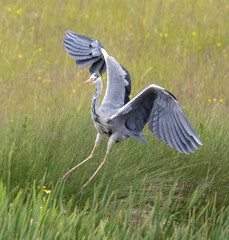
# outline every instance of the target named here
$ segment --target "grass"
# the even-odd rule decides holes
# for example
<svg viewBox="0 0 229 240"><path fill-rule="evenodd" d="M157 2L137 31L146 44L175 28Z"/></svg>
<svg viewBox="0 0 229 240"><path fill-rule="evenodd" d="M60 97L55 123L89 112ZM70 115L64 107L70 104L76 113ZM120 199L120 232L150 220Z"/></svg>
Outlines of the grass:
<svg viewBox="0 0 229 240"><path fill-rule="evenodd" d="M23 190L19 191L13 202L10 202L5 189L1 183L0 188L1 197L0 201L2 222L0 235L2 239L22 239L26 238L31 239L100 239L104 238L109 239L182 239L216 239L225 239L228 235L228 208L217 211L216 206L216 198L210 199L200 207L197 203L203 189L199 189L192 194L184 207L178 200L174 200L175 187L172 187L165 201L160 194L153 198L154 205L148 204L148 197L152 194L144 189L142 197L136 207L134 203L136 196L136 192L130 191L129 195L124 200L120 201L114 191L108 198L106 189L101 194L99 186L95 191L92 198L86 202L82 209L76 206L72 209L74 201L71 199L63 205L63 186L58 187L48 196L41 191L36 189L35 184L31 189L27 189L26 197Z"/></svg>
<svg viewBox="0 0 229 240"><path fill-rule="evenodd" d="M226 239L229 234L229 193L228 106L229 48L228 44L229 8L227 1L158 1L146 1L140 4L136 1L60 1L38 2L13 0L0 2L1 15L0 24L1 29L0 44L1 57L0 90L0 239ZM131 139L116 144L109 156L105 165L82 194L78 193L82 185L96 169L104 156L106 148L106 140L103 141L94 158L77 170L69 182L59 185L58 180L67 170L87 157L93 147L96 131L90 118L90 102L94 89L82 86L82 82L89 78L88 70L75 67L75 63L63 50L62 37L67 29L99 39L110 54L129 70L132 80L132 97L149 84L154 83L164 87L175 95L204 144L199 151L187 156L179 153L153 137L146 128L148 145L143 145ZM107 76L103 76L104 84Z"/></svg>

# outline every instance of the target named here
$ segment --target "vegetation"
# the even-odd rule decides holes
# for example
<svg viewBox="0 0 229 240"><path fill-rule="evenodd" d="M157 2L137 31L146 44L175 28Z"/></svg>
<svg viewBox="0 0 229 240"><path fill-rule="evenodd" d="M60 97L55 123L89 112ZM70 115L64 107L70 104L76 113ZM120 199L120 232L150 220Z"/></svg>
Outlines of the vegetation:
<svg viewBox="0 0 229 240"><path fill-rule="evenodd" d="M229 75L229 6L227 0L149 1L140 2L115 0L105 1L98 0L34 1L13 0L0 2L0 25L2 33L0 37L1 65L0 83L0 239L224 239L229 236L229 147L228 107L229 99L228 79ZM67 29L99 39L110 54L129 70L132 81L132 97L142 89L152 83L162 86L174 94L204 144L199 151L189 155L181 154L158 140L145 128L147 146L132 139L127 140L115 145L102 169L83 192L79 194L80 188L96 169L104 156L106 148L106 138L102 142L93 159L75 171L70 181L63 183L58 182L59 178L70 168L86 158L92 149L96 133L90 118L90 99L93 94L93 87L83 86L82 82L89 77L88 69L77 68L63 48L62 37ZM103 79L106 84L106 75Z"/></svg>

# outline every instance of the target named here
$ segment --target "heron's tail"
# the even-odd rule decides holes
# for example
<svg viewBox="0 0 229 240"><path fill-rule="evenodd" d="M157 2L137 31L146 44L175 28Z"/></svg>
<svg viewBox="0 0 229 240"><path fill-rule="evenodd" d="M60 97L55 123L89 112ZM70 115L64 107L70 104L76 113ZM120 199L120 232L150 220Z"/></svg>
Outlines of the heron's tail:
<svg viewBox="0 0 229 240"><path fill-rule="evenodd" d="M69 31L66 32L66 37L63 38L63 42L64 44L65 50L69 53L70 57L76 60L76 64L80 67L84 67L90 65L91 65L90 70L89 68L90 73L95 73L93 72L99 71L100 75L102 75L106 70L106 64L103 57L101 50L103 47L100 41L94 39L86 36Z"/></svg>

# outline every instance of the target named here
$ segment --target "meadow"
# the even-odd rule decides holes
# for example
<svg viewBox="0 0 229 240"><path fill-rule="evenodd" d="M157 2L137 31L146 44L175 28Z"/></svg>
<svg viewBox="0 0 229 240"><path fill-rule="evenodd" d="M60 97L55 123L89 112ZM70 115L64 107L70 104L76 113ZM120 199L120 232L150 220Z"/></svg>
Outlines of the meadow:
<svg viewBox="0 0 229 240"><path fill-rule="evenodd" d="M225 0L174 1L148 0L143 2L127 0L94 1L84 0L49 1L1 0L0 5L0 57L0 227L0 239L163 239L228 239L229 233L229 105L229 3ZM147 145L142 144L133 139L128 139L114 146L103 168L80 195L80 188L94 172L105 155L107 139L103 140L93 159L76 170L69 181L58 183L59 178L69 169L87 157L92 149L96 135L90 113L90 104L95 88L81 84L90 77L88 68L78 68L63 48L62 40L66 30L71 30L100 40L107 52L128 69L132 82L132 97L150 84L154 83L165 88L176 96L185 113L204 145L192 155L181 154L155 138L145 126ZM106 73L102 78L106 86Z"/></svg>

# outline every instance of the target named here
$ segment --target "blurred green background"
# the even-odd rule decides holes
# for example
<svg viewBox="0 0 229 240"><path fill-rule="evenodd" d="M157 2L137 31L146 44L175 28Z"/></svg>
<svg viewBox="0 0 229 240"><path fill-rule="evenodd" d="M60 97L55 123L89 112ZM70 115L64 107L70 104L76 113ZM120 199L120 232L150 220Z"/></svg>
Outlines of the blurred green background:
<svg viewBox="0 0 229 240"><path fill-rule="evenodd" d="M90 104L95 88L81 84L89 77L88 68L78 68L63 48L62 39L67 29L100 40L107 52L129 70L132 82L132 97L150 84L154 83L165 88L174 94L204 145L192 155L183 155L158 140L146 129L148 145L146 146L132 139L116 144L109 156L105 165L86 189L82 195L78 194L80 187L91 175L104 157L107 140L103 141L94 158L76 170L70 181L65 183L61 191L61 199L66 202L71 201L68 206L71 210L77 205L81 211L90 199L100 202L105 190L107 200L115 191L118 202L125 201L148 211L155 206L154 197L163 195L161 202L170 197L175 201L179 201L179 210L183 207L187 210L171 229L171 235L166 235L163 227L158 230L162 239L167 236L179 239L178 229L184 227L187 231L187 240L190 236L188 214L194 205L187 205L193 195L198 192L199 211L208 209L205 204L209 201L221 212L228 212L229 188L229 150L228 146L229 96L229 4L227 0L214 1L210 0L164 1L157 0L140 2L127 0L93 1L54 0L46 1L1 0L0 5L1 16L0 21L1 32L0 39L0 135L0 178L10 205L22 188L22 201L35 201L28 197L32 190L43 184L49 189L54 189L59 179L67 170L87 157L92 149L96 134L90 115ZM214 224L203 230L202 225L210 223L207 218L198 223L196 228L206 239L213 234ZM147 226L147 231L152 232L155 223L150 226L135 219L133 225L125 225L132 235L139 226ZM24 235L36 239L42 230L34 230L34 235ZM6 229L2 228L1 236L11 236ZM132 209L131 205L120 205L120 209ZM145 191L148 193L142 204L140 200ZM218 214L217 210L212 216L215 224ZM218 231L225 233L222 238L229 232L228 228ZM102 218L107 217L110 210L106 209ZM108 233L104 231L101 238L106 239ZM137 236L144 238L143 232L139 232ZM106 73L102 77L106 86ZM228 223L228 218L223 217L223 222ZM169 220L173 215L169 212L167 216ZM170 196L173 186L176 190ZM114 230L114 237L119 238ZM50 239L58 238L55 234ZM187 220L183 226L183 219ZM13 225L12 229L19 229Z"/></svg>

